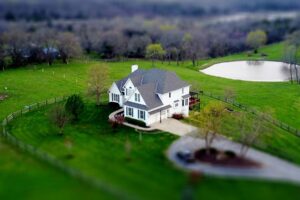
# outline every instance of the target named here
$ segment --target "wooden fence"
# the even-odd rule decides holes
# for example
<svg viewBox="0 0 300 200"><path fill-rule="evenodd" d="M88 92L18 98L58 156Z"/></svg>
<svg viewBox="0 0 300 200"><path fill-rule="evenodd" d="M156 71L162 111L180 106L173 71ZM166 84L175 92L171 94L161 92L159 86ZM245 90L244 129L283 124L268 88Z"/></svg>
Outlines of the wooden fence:
<svg viewBox="0 0 300 200"><path fill-rule="evenodd" d="M2 125L3 128L2 135L11 144L17 147L23 151L30 154L34 156L40 160L55 167L74 178L78 179L88 184L111 194L119 199L136 199L131 195L129 196L128 194L108 184L97 179L87 175L76 169L70 167L55 157L35 147L20 140L11 134L9 132L7 127L9 123L26 113L36 110L40 109L48 105L57 103L65 101L68 97L58 97L60 98L55 98L36 103L28 106L26 106L22 109L18 111L14 112L10 114L3 120Z"/></svg>
<svg viewBox="0 0 300 200"><path fill-rule="evenodd" d="M258 111L257 110L244 105L234 100L230 99L217 95L212 94L211 92L206 92L202 91L198 94L205 96L221 101L238 108L249 113L256 115L261 115L262 113ZM282 129L288 132L300 137L300 130L297 129L291 126L272 117L268 115L264 115L263 119Z"/></svg>

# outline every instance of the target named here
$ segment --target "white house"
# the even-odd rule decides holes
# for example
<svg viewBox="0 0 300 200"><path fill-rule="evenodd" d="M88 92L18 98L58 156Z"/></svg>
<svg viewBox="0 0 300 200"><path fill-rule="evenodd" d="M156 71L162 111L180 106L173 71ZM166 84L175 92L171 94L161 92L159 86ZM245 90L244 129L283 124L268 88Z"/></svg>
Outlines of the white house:
<svg viewBox="0 0 300 200"><path fill-rule="evenodd" d="M160 122L165 119L174 115L172 114L183 114L185 117L189 115L189 108L190 88L189 84L179 79L179 77L173 72L158 69L140 70L137 65L133 65L131 74L121 80L114 82L109 90L109 102L113 102L117 103L124 108L124 116L130 118L144 122L148 126L156 122Z"/></svg>

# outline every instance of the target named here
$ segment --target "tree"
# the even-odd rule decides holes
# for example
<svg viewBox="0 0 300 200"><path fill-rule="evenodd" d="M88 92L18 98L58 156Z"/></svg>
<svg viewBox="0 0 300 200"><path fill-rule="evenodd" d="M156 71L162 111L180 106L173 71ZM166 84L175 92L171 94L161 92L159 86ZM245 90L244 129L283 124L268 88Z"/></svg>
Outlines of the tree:
<svg viewBox="0 0 300 200"><path fill-rule="evenodd" d="M60 33L57 38L57 45L59 52L60 56L62 59L63 63L68 64L69 60L69 59L79 57L82 53L82 51L80 43L78 39L74 34L67 32L63 33Z"/></svg>
<svg viewBox="0 0 300 200"><path fill-rule="evenodd" d="M236 131L240 132L241 137L240 141L242 145L241 146L240 153L243 158L247 153L250 147L257 142L262 133L266 130L263 124L264 119L266 116L265 114L261 114L257 116L251 121L248 119L245 113L239 113L237 117L238 119L238 130Z"/></svg>
<svg viewBox="0 0 300 200"><path fill-rule="evenodd" d="M65 110L73 117L73 121L78 121L79 119L79 115L83 112L84 108L84 104L82 98L78 95L73 95L68 98L66 103L65 106Z"/></svg>
<svg viewBox="0 0 300 200"><path fill-rule="evenodd" d="M159 59L163 57L165 55L165 51L162 46L163 45L156 43L158 44L151 44L147 46L146 53L146 57L152 60L152 67L154 67L154 63L155 59Z"/></svg>
<svg viewBox="0 0 300 200"><path fill-rule="evenodd" d="M294 58L293 59L294 63L293 64L295 72L297 82L300 84L298 69L297 65L300 61L299 59L300 51L299 53L300 47L300 31L296 31L287 37L286 44L289 46L294 46L295 49L293 50L292 48L291 52L292 50L291 54L294 54Z"/></svg>
<svg viewBox="0 0 300 200"><path fill-rule="evenodd" d="M290 79L291 83L293 83L293 73L294 69L293 71L293 66L296 65L295 68L296 68L295 72L296 70L296 77L297 81L299 80L298 77L297 67L296 62L297 64L296 53L297 49L296 46L292 45L286 45L284 50L283 61L287 63L288 65L289 63Z"/></svg>
<svg viewBox="0 0 300 200"><path fill-rule="evenodd" d="M105 65L102 65L93 67L89 70L88 77L88 92L90 95L94 95L96 98L96 105L100 105L100 100L101 95L107 91L108 84L107 86L107 84L109 75L108 72L108 67Z"/></svg>
<svg viewBox="0 0 300 200"><path fill-rule="evenodd" d="M50 114L50 119L54 124L56 126L59 128L59 134L63 134L64 128L69 119L69 117L66 111L63 106L59 105L59 106L54 107Z"/></svg>
<svg viewBox="0 0 300 200"><path fill-rule="evenodd" d="M235 91L231 88L226 88L224 92L224 95L225 101L231 100L235 100L233 99L237 96L236 95Z"/></svg>
<svg viewBox="0 0 300 200"><path fill-rule="evenodd" d="M42 48L45 58L45 59L48 64L48 65L52 65L54 60L56 57L58 53L58 42L56 36L57 33L56 33L53 31L46 29L42 30L41 30L38 32L36 34L37 41Z"/></svg>
<svg viewBox="0 0 300 200"><path fill-rule="evenodd" d="M211 145L216 137L217 137L217 134L221 132L221 123L223 118L226 113L225 105L223 103L212 101L200 112L195 112L197 113L192 114L192 118L196 120L200 129L200 130L199 134L204 135L206 147L206 151L209 155L210 151Z"/></svg>
<svg viewBox="0 0 300 200"><path fill-rule="evenodd" d="M255 52L257 52L259 47L260 47L265 44L266 44L267 40L267 35L264 31L260 30L255 30L257 31L252 31L248 33L246 41L247 45L254 49Z"/></svg>
<svg viewBox="0 0 300 200"><path fill-rule="evenodd" d="M205 37L201 34L197 33L191 34L188 33L184 35L183 40L183 46L185 53L186 58L192 60L193 66L196 66L196 62L199 58L204 57L207 55L207 52L205 48Z"/></svg>
<svg viewBox="0 0 300 200"><path fill-rule="evenodd" d="M6 53L4 45L4 42L2 37L0 34L0 67L4 72L5 68L6 62L5 64Z"/></svg>
<svg viewBox="0 0 300 200"><path fill-rule="evenodd" d="M28 35L23 31L17 29L13 29L9 31L4 33L3 34L3 40L7 47L7 54L11 57L12 63L13 66L18 67L22 66L22 65L26 64L25 54L25 50L27 50L28 42Z"/></svg>
<svg viewBox="0 0 300 200"><path fill-rule="evenodd" d="M129 57L140 58L141 58L145 57L146 53L146 47L151 43L151 39L147 36L134 36L129 40L127 50L128 51L127 53Z"/></svg>
<svg viewBox="0 0 300 200"><path fill-rule="evenodd" d="M118 31L110 31L103 33L101 36L100 41L97 48L99 54L104 58L112 59L113 58L120 58L125 55L126 49L128 45L127 44L127 38L122 34Z"/></svg>

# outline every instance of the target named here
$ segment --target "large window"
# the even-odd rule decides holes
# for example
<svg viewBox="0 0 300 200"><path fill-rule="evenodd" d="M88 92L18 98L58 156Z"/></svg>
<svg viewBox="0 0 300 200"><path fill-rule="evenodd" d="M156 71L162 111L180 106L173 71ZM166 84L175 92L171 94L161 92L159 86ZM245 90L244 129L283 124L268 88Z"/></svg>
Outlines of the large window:
<svg viewBox="0 0 300 200"><path fill-rule="evenodd" d="M138 118L141 119L145 120L145 111L141 110L139 110L138 113Z"/></svg>
<svg viewBox="0 0 300 200"><path fill-rule="evenodd" d="M133 117L133 108L129 107L126 107L126 115L129 116Z"/></svg>
<svg viewBox="0 0 300 200"><path fill-rule="evenodd" d="M120 96L117 94L112 93L112 101L119 102L120 98L119 100Z"/></svg>
<svg viewBox="0 0 300 200"><path fill-rule="evenodd" d="M188 106L189 104L189 99L185 99L185 105Z"/></svg>
<svg viewBox="0 0 300 200"><path fill-rule="evenodd" d="M136 102L140 102L140 94L135 93L135 100Z"/></svg>
<svg viewBox="0 0 300 200"><path fill-rule="evenodd" d="M190 105L189 104L189 99L183 99L182 102L182 107Z"/></svg>

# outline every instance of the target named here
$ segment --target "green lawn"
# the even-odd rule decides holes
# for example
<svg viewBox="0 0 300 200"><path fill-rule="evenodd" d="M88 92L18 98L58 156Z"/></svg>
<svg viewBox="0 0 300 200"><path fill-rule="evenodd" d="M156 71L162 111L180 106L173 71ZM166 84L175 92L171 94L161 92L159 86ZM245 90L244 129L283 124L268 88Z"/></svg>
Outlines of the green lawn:
<svg viewBox="0 0 300 200"><path fill-rule="evenodd" d="M175 169L169 161L165 157L164 153L167 148L177 137L167 133L151 134L144 134L140 135L130 128L120 127L114 132L107 121L107 116L112 110L107 107L102 107L98 108L93 104L88 104L81 121L77 124L70 124L66 127L64 136L59 136L56 129L49 121L48 116L49 108L29 114L13 122L10 132L22 140L54 155L58 158L62 160L68 165L87 173L89 175L95 177L116 188L122 192L126 191L130 196L139 199L180 199L187 187L187 175ZM288 194L291 199L296 199L298 196L298 191L299 187L289 185L270 183L261 181L231 180L225 180L205 177L200 179L198 184L195 186L195 192L198 198L212 197L226 199L246 199L260 199L267 198L280 199ZM130 144L131 148L130 152L126 151L125 144ZM254 190L262 191L249 195ZM67 158L70 154L74 156L71 160ZM277 187L276 194L272 189ZM213 192L217 187L218 193Z"/></svg>
<svg viewBox="0 0 300 200"><path fill-rule="evenodd" d="M263 110L272 110L274 117L300 129L300 86L287 83L258 83L238 81L213 77L197 72L199 68L206 67L216 62L247 59L256 59L260 56L249 57L244 53L226 57L200 61L200 67L192 67L190 63L178 66L176 64L156 63L157 67L173 71L187 81L196 81L200 83L203 90L210 91L221 95L225 88L233 88L237 94L237 100L241 103ZM0 72L0 93L5 92L11 97L0 103L0 120L8 114L23 107L28 104L57 96L68 95L74 93L85 93L87 72L90 67L100 63L95 61L74 61L67 65L57 63L52 66L45 65L32 66ZM48 183L58 181L57 187L66 192L64 196L73 195L77 197L86 194L75 184L67 184L72 180L34 160L28 159L28 155L13 150L1 140L0 144L1 154L0 161L1 167L6 166L4 171L6 175L1 173L0 178L1 189L0 195L4 195L5 199L14 198L9 195L22 195L29 194L38 197L39 192L51 193L53 187L49 187ZM300 188L279 184L269 184L263 182L231 181L205 177L198 190L203 196L222 194L239 199L237 193L241 195L250 188L254 191L259 190L252 195L271 195L278 198L284 198L286 194L291 194ZM167 187L164 183L169 183L169 179L178 185L175 191L183 186L186 178L182 173L174 169L163 156L163 152L173 139L169 136L164 135L156 137L151 136L144 141L159 140L154 153L162 159L158 163L163 166L162 172L166 173L165 182L157 183L149 182L158 192L160 188ZM299 163L299 139L289 134L279 134L277 138L269 138L269 149L274 148L274 153L279 149L286 149L286 157ZM151 68L151 62L138 60L132 61L108 63L111 81L116 80L127 75L132 64L137 64L142 68ZM280 60L283 47L282 43L264 47L259 51L268 54L268 59L275 60ZM77 167L83 167L90 173L106 180L109 173L100 176L101 169L89 169L90 165L82 162L82 166L76 166L76 158L69 163ZM151 154L147 164L130 165L130 173L134 174L133 169L146 171L152 167L160 167L151 164L153 155ZM82 141L88 140L92 145L105 145L92 139L98 138L100 134L90 132L90 134L80 134ZM117 174L111 178L112 183L120 182L120 187L131 190L133 184L126 186L122 177L128 171L121 171L121 176ZM39 187L38 191L21 190L25 186ZM83 157L90 162L95 162L94 167L100 165L95 158ZM111 142L122 141L119 145L124 146L124 138L120 137ZM41 135L37 141L35 136L30 142L44 142ZM92 188L89 194L99 195ZM117 146L109 143L104 149L109 150L111 145ZM122 163L117 162L118 168L122 169ZM132 137L138 137L135 133L128 133ZM47 148L48 139L45 146L41 143L41 148ZM77 152L80 156L88 151ZM83 143L81 148L90 148ZM42 115L42 113L36 113L31 116ZM23 169L28 173L19 173ZM217 188L221 193L213 192ZM153 175L147 174L149 180ZM30 115L25 119L30 121ZM143 153L141 160L145 161ZM77 191L73 194L67 191ZM40 126L41 130L36 131L42 131L44 126ZM40 184L41 179L46 183ZM152 148L146 146L147 151ZM100 150L94 149L96 154ZM146 191L140 189L141 194ZM16 176L7 176L14 173ZM4 184L8 181L12 184ZM140 185L139 181L134 185ZM234 187L235 191L229 190ZM99 133L101 129L98 124ZM30 128L22 127L28 130ZM39 116L41 120L43 116Z"/></svg>

